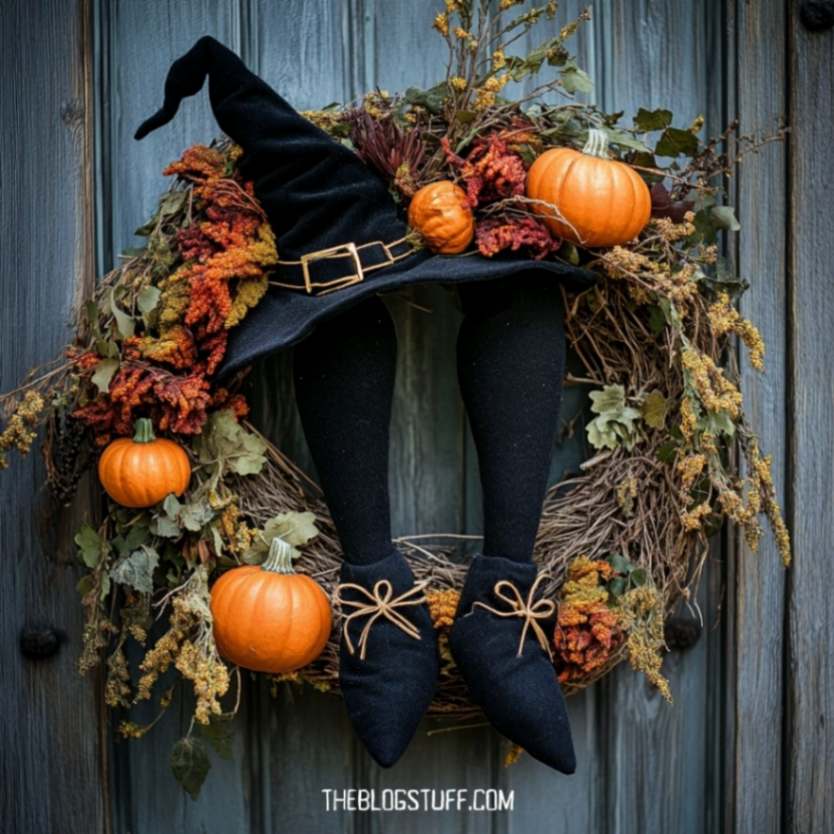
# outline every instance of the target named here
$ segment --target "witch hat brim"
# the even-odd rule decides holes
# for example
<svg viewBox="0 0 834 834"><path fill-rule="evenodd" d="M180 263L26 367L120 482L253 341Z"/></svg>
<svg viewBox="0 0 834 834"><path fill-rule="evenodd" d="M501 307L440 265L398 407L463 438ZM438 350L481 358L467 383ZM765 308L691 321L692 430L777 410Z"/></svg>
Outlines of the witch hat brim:
<svg viewBox="0 0 834 834"><path fill-rule="evenodd" d="M558 261L538 261L522 257L484 257L475 253L458 256L434 255L423 250L413 252L405 241L408 229L384 182L352 152L305 119L263 81L248 70L236 55L211 37L205 37L172 65L166 80L163 107L141 125L135 136L139 139L173 119L183 98L198 93L208 77L211 105L220 128L244 150L240 173L251 181L275 233L281 261L267 295L232 333L219 375L227 375L267 353L293 345L309 334L318 322L335 315L368 296L417 284L454 284L498 279L531 272L574 289L585 289L597 280L595 273ZM313 285L325 285L327 293L319 293Z"/></svg>

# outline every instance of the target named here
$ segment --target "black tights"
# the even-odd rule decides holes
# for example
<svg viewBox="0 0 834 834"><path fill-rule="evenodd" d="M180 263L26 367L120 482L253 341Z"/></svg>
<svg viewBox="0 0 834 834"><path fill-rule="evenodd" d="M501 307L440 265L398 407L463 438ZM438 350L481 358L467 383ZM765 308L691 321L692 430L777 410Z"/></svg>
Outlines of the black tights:
<svg viewBox="0 0 834 834"><path fill-rule="evenodd" d="M547 482L560 404L564 361L563 313L559 287L545 277L517 276L500 281L468 284L459 291L465 315L458 335L457 360L460 388L476 444L484 499L484 555L530 560ZM322 325L294 350L294 374L297 401L307 441L348 562L371 563L387 556L392 551L388 479L389 428L396 359L396 337L389 313L379 297L372 297Z"/></svg>

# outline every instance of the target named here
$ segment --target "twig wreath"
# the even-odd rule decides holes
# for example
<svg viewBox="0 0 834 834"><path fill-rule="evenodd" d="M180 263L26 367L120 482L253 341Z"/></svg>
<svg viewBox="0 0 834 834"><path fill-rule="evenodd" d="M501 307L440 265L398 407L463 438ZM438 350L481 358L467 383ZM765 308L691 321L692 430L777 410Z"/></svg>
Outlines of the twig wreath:
<svg viewBox="0 0 834 834"><path fill-rule="evenodd" d="M764 347L756 329L733 306L745 286L719 255L718 232L740 228L722 189L742 155L782 136L742 136L734 123L712 142L698 140L703 120L674 128L669 110L638 110L631 128L620 125L620 117L572 99L592 86L564 44L588 16L586 12L526 56L512 56L507 48L556 11L555 1L512 17L513 0L489 14L487 0L448 0L433 25L450 47L447 77L431 89L392 95L378 89L357 103L304 114L352 149L388 182L395 197L409 211L415 242L443 251L476 249L489 258L509 249L586 266L603 276L596 288L565 297L567 338L583 369L567 381L588 387L593 417L585 428L595 455L547 494L535 555L548 577L542 596L560 604L552 644L556 672L568 692L584 688L625 658L670 698L661 670L665 613L679 598L691 598L707 553L709 536L727 517L742 528L752 549L759 543L761 514L769 519L786 565L791 545L771 480L770 463L746 422L735 370L723 366L739 336L755 368L762 368ZM251 188L238 174L239 149L226 141L190 148L164 172L175 178L152 219L137 232L147 241L104 278L77 316L77 337L62 358L1 397L6 422L0 437L0 467L10 449L28 453L42 425L48 482L58 501L68 501L101 447L137 432L136 440L151 443L154 432L170 439L153 453L172 458L157 481L136 483L128 456L102 456L98 473L111 498L100 522L84 524L75 539L86 572L78 587L87 616L80 671L106 666L106 703L126 710L139 701L157 699L161 714L173 697L160 678L172 667L193 686L197 730L227 716L231 676L214 639L209 586L218 575L241 564L261 564L276 539L299 573L312 576L331 597L341 561L340 545L316 485L249 422L240 377L224 388L213 380L229 334L266 293L277 256L273 234ZM627 244L606 245L610 224L629 223L630 206L612 178L609 192L570 190L576 202L603 200L610 210L590 217L573 210L554 186L531 184L530 167L553 147L595 157L597 166L619 165L651 187L651 220ZM473 712L442 636L452 621L465 567L425 538L401 540L418 580L428 580L430 611L441 637L442 681L431 713L460 719ZM326 691L337 691L339 612L329 642L317 660L281 679L304 681ZM518 101L502 98L503 87L546 69L549 79ZM419 196L426 187L454 197L441 219L425 215ZM167 480L183 449L192 475L181 484ZM139 738L151 727L123 720L121 733ZM129 640L145 650L136 670L127 663ZM166 631L149 641L150 625L165 611ZM134 499L137 488L156 498L148 509ZM545 104L544 94L564 93L569 103Z"/></svg>

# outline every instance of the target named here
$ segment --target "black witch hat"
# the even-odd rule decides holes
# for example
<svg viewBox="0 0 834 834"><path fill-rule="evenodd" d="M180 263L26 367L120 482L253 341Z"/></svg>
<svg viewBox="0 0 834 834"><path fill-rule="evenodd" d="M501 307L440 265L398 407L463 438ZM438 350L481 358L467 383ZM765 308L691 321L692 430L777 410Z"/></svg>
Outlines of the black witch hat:
<svg viewBox="0 0 834 834"><path fill-rule="evenodd" d="M593 274L563 263L518 257L446 256L413 249L406 237L408 229L385 183L353 153L296 112L285 100L249 70L236 55L212 37L203 37L169 69L163 107L140 126L134 138L139 139L173 119L182 99L198 93L208 76L210 101L219 127L244 150L240 165L242 176L253 181L255 193L263 206L276 237L280 261L270 283L270 292L231 335L222 375L246 365L260 355L294 344L309 334L317 322L335 314L367 296L413 284L482 281L537 270L577 289L593 282Z"/></svg>

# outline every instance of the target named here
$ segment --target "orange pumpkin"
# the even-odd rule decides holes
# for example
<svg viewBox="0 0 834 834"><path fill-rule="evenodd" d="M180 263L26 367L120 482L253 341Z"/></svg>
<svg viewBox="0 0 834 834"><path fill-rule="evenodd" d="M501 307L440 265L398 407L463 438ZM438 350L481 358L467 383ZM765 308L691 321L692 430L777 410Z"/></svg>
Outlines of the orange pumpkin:
<svg viewBox="0 0 834 834"><path fill-rule="evenodd" d="M191 465L187 454L183 448L171 440L155 437L151 419L141 418L135 422L135 433L133 438L120 438L112 442L106 447L99 460L98 471L100 481L107 494L117 503L129 508L145 508L155 505L171 493L180 496L188 486L191 475Z"/></svg>
<svg viewBox="0 0 834 834"><path fill-rule="evenodd" d="M649 188L636 171L626 164L607 157L607 139L602 131L592 128L582 152L569 148L553 148L539 156L528 171L527 196L550 205L537 204L532 207L541 216L554 234L571 242L591 247L612 246L632 240L644 227L650 218L651 200Z"/></svg>
<svg viewBox="0 0 834 834"><path fill-rule="evenodd" d="M228 571L217 580L211 591L211 607L214 623L214 636L221 656L233 663L250 670L274 673L288 673L306 666L321 654L329 638L332 622L330 604L322 588L308 576L295 573L292 566L291 547L279 537L272 540L267 560L259 566L242 566Z"/></svg>
<svg viewBox="0 0 834 834"><path fill-rule="evenodd" d="M472 241L475 225L474 215L462 188L448 180L442 180L423 187L416 192L409 206L408 216L409 224L421 234L432 251L443 254L455 254L463 252Z"/></svg>

